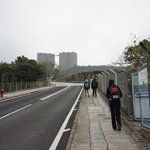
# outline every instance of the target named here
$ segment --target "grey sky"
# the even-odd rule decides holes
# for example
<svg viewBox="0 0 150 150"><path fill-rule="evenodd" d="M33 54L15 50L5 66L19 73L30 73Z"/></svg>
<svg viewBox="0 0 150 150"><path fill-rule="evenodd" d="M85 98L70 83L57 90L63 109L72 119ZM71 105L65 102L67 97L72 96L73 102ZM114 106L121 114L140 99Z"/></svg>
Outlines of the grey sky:
<svg viewBox="0 0 150 150"><path fill-rule="evenodd" d="M107 65L118 59L119 55L121 55L125 47L132 43L133 39L130 33L136 34L138 41L150 38L150 0L0 0L0 61L9 62L14 61L17 57L23 55L28 58L36 60L38 52L52 53L57 55L61 52L71 52L73 51L78 53L78 65ZM58 57L55 62L58 64Z"/></svg>

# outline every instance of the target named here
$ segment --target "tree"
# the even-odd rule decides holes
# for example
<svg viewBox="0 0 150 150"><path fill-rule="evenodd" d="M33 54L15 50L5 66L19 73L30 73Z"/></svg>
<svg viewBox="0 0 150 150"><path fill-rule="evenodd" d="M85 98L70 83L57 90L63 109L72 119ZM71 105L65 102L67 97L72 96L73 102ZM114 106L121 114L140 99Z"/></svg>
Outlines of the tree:
<svg viewBox="0 0 150 150"><path fill-rule="evenodd" d="M27 82L31 82L39 80L41 77L42 79L43 73L42 66L40 64L36 64L38 63L34 60L30 59L30 60L27 58L23 56L21 58L20 56L18 57L17 58L14 63L11 64L14 66L14 74L17 82L21 82L22 81Z"/></svg>
<svg viewBox="0 0 150 150"><path fill-rule="evenodd" d="M114 62L111 64L118 65L122 68L125 68L127 65L124 60L124 55L120 55L118 59Z"/></svg>
<svg viewBox="0 0 150 150"><path fill-rule="evenodd" d="M150 57L150 42L147 40L145 39L139 43L141 46L149 55Z"/></svg>
<svg viewBox="0 0 150 150"><path fill-rule="evenodd" d="M56 76L56 75L59 71L58 69L57 71L55 70L56 68L55 68L55 64L53 62L50 62L50 61L45 61L41 63L42 69L43 69L44 77L45 79L49 80L49 78L50 78L55 75ZM57 67L58 68L58 67ZM56 71L56 72L55 72Z"/></svg>
<svg viewBox="0 0 150 150"><path fill-rule="evenodd" d="M144 50L142 46L140 45L136 45L138 46L134 46L126 47L123 53L124 55L124 60L127 64L132 65L137 71L138 67L139 67L146 63L147 62L148 52Z"/></svg>
<svg viewBox="0 0 150 150"><path fill-rule="evenodd" d="M0 82L10 82L13 74L11 73L13 73L13 69L12 65L2 62L0 64Z"/></svg>
<svg viewBox="0 0 150 150"><path fill-rule="evenodd" d="M56 79L58 74L59 74L59 73L61 69L62 68L58 65L56 65L56 69L55 67L53 74L53 79Z"/></svg>

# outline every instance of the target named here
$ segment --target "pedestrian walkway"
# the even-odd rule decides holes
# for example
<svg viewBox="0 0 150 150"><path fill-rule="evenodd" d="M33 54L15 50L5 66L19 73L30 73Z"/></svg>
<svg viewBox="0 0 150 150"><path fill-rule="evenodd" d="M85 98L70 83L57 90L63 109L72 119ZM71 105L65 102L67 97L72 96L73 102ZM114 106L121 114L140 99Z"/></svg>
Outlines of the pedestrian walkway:
<svg viewBox="0 0 150 150"><path fill-rule="evenodd" d="M121 131L115 131L112 129L111 122L111 118L108 105L102 96L99 93L97 98L89 97L85 97L83 93L83 95L79 108L71 135L68 143L67 150L140 150L140 148L131 136L126 132L124 128L123 127ZM90 96L92 95L91 92L92 92L90 89Z"/></svg>

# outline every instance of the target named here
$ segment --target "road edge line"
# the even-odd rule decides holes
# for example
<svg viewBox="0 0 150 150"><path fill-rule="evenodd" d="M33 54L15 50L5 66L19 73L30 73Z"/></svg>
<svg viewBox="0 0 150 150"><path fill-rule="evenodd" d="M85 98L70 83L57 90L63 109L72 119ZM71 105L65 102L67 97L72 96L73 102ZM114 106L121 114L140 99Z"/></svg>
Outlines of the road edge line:
<svg viewBox="0 0 150 150"><path fill-rule="evenodd" d="M83 89L83 86L75 102L70 111L62 125L54 140L52 144L49 149L50 150L55 150L56 149L59 142L63 133L65 130L65 128L71 116L78 101L82 93Z"/></svg>

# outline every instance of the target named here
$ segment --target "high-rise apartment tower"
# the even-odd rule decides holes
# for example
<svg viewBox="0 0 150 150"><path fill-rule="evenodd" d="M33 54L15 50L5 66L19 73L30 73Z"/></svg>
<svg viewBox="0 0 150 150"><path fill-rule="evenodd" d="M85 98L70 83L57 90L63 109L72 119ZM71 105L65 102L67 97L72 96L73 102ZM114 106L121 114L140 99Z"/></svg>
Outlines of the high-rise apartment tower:
<svg viewBox="0 0 150 150"><path fill-rule="evenodd" d="M61 66L61 70L66 70L74 66L77 66L77 53L73 52L61 52L63 53L59 53L59 66Z"/></svg>
<svg viewBox="0 0 150 150"><path fill-rule="evenodd" d="M48 61L53 63L54 65L55 63L55 54L47 53L37 53L37 62L39 63Z"/></svg>

